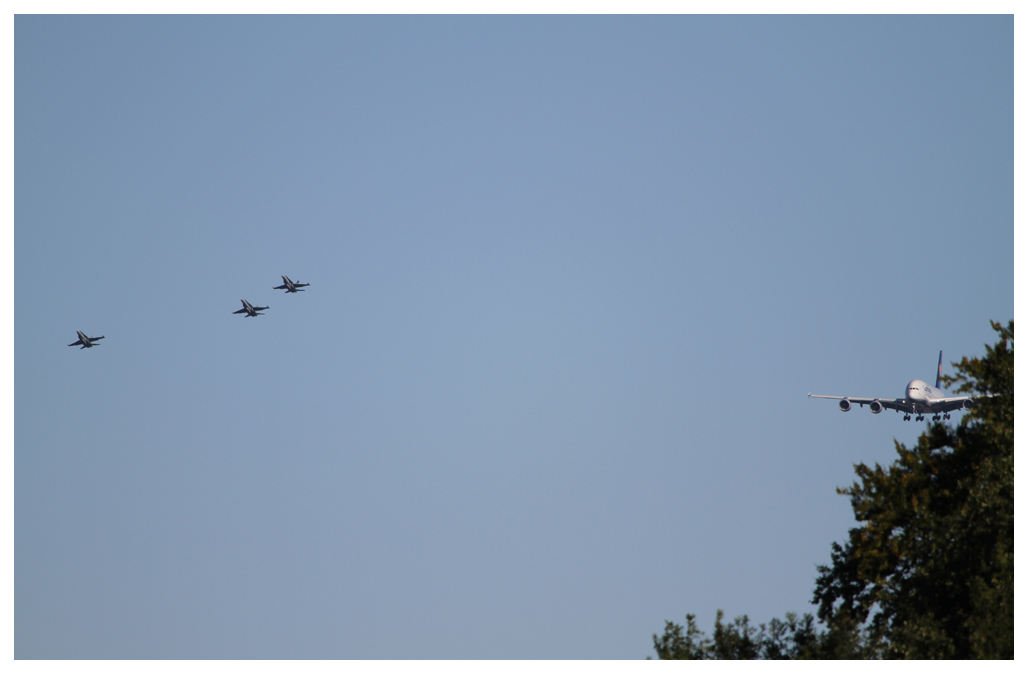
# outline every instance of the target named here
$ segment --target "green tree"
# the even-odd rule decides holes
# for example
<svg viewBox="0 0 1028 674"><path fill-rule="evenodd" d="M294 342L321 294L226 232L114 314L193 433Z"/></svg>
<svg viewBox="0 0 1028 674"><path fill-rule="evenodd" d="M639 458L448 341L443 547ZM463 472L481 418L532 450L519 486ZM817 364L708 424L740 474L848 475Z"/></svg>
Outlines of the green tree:
<svg viewBox="0 0 1028 674"><path fill-rule="evenodd" d="M896 442L898 458L889 468L855 465L859 481L838 492L850 496L856 519L864 524L851 530L845 546L832 544L832 566L820 567L814 595L819 617L831 631L841 634L863 624L885 658L1013 658L1013 546L1014 540L1013 431L1013 321L1006 326L992 324L1001 339L980 358L965 358L955 364L957 375L946 378L946 384L959 384L957 392L987 394L955 427L933 423L912 449Z"/></svg>
<svg viewBox="0 0 1028 674"><path fill-rule="evenodd" d="M659 658L708 658L1014 658L1014 490L1013 483L1014 421L1013 320L1006 325L991 323L1000 338L981 358L964 358L954 365L958 374L943 379L958 392L984 395L955 427L932 423L912 449L896 442L897 459L890 467L855 465L858 482L837 492L849 496L859 526L852 529L844 546L832 543L831 566L820 566L813 599L823 630L817 631L809 614L799 621L790 613L785 622L776 620L755 630L745 615L726 625L719 610L712 642L696 628L692 615L687 615L688 631L668 620L663 637L652 635Z"/></svg>
<svg viewBox="0 0 1028 674"><path fill-rule="evenodd" d="M686 614L686 628L671 621L665 621L665 633L660 637L653 635L654 647L660 660L691 660L708 659L711 647L711 641L696 627L694 614Z"/></svg>
<svg viewBox="0 0 1028 674"><path fill-rule="evenodd" d="M751 625L747 616L736 617L731 623L723 623L723 611L718 609L713 639L708 638L695 624L695 614L686 614L686 627L666 620L665 633L660 636L653 634L654 646L659 659L711 659L734 660L769 659L812 659L820 653L820 636L814 628L814 617L808 613L799 621L794 613L787 613L785 622L774 618L766 625L761 623L757 629Z"/></svg>

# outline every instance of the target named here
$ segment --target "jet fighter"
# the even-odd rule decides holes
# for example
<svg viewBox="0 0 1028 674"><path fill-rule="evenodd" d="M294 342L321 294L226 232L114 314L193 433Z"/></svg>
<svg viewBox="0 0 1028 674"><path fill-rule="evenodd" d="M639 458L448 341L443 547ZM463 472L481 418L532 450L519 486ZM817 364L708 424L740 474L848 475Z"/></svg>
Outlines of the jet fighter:
<svg viewBox="0 0 1028 674"><path fill-rule="evenodd" d="M245 313L247 318L261 315L265 315L260 312L269 308L268 306L262 307L259 306L255 307L246 300L242 298L243 309L231 313L236 314L241 314Z"/></svg>
<svg viewBox="0 0 1028 674"><path fill-rule="evenodd" d="M287 276L283 275L280 277L285 281L283 285L272 288L275 289L285 289L287 293L294 293L304 291L299 289L310 285L308 282L307 284L291 281Z"/></svg>
<svg viewBox="0 0 1028 674"><path fill-rule="evenodd" d="M76 331L79 339L68 346L72 346L81 345L81 349L94 347L93 341L94 342L104 339L104 336L96 337L87 337L82 331Z"/></svg>

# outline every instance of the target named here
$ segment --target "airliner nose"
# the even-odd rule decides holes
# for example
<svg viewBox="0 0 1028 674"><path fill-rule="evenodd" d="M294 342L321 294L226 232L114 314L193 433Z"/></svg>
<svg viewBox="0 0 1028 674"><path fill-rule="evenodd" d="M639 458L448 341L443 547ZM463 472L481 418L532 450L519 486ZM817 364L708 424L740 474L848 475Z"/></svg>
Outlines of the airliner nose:
<svg viewBox="0 0 1028 674"><path fill-rule="evenodd" d="M926 398L925 387L925 383L919 380L912 380L907 387L907 397L914 399L922 399Z"/></svg>

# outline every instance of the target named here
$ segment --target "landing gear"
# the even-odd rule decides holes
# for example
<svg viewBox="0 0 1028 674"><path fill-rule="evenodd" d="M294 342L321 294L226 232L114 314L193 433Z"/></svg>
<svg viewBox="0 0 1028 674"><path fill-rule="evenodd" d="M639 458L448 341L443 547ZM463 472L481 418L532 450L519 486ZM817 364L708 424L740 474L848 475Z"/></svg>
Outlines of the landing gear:
<svg viewBox="0 0 1028 674"><path fill-rule="evenodd" d="M912 417L908 414L906 414L903 416L903 420L905 421L909 421L911 418Z"/></svg>
<svg viewBox="0 0 1028 674"><path fill-rule="evenodd" d="M945 413L944 415L943 413L943 419L948 420L951 418L949 413Z"/></svg>
<svg viewBox="0 0 1028 674"><path fill-rule="evenodd" d="M937 413L936 415L933 415L932 420L936 422L940 421L940 417Z"/></svg>
<svg viewBox="0 0 1028 674"><path fill-rule="evenodd" d="M915 417L915 421L922 421L924 420L924 416L919 414Z"/></svg>

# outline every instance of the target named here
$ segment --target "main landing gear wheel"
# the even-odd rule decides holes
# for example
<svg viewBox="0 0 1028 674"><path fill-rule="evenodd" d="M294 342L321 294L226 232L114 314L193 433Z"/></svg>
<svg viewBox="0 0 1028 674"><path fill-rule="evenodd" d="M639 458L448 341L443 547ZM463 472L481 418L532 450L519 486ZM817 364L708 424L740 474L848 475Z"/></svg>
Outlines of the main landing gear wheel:
<svg viewBox="0 0 1028 674"><path fill-rule="evenodd" d="M912 417L908 414L906 414L903 416L903 420L905 421L909 421L911 418Z"/></svg>
<svg viewBox="0 0 1028 674"><path fill-rule="evenodd" d="M943 419L948 420L951 418L949 413L945 413L944 415L943 413Z"/></svg>
<svg viewBox="0 0 1028 674"><path fill-rule="evenodd" d="M933 415L932 420L936 422L940 421L940 416L938 415Z"/></svg>

